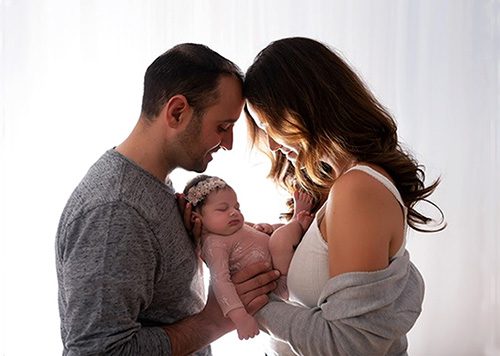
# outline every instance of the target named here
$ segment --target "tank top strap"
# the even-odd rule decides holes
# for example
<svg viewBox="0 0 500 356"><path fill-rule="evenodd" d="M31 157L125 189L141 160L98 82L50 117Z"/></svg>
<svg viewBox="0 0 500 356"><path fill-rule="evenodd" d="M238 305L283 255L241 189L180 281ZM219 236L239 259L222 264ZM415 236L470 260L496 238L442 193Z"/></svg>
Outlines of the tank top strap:
<svg viewBox="0 0 500 356"><path fill-rule="evenodd" d="M382 174L367 165L363 165L359 164L354 166L347 170L344 174L350 171L355 170L363 171L365 173L369 175L378 181L382 184L392 193L403 209L406 217L406 206L405 206L400 193L392 181Z"/></svg>

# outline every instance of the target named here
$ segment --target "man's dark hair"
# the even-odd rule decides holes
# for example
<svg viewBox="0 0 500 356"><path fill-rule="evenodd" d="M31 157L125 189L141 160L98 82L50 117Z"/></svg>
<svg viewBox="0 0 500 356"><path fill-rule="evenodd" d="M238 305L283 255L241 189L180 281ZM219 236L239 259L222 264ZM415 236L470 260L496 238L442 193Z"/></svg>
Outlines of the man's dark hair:
<svg viewBox="0 0 500 356"><path fill-rule="evenodd" d="M241 71L235 64L204 45L198 44L186 43L177 45L161 55L148 67L144 79L144 91L142 105L142 115L149 119L158 115L167 101L174 95L184 95L196 115L201 115L207 107L214 104L218 98L218 83L222 75L232 75L243 84L243 75Z"/></svg>

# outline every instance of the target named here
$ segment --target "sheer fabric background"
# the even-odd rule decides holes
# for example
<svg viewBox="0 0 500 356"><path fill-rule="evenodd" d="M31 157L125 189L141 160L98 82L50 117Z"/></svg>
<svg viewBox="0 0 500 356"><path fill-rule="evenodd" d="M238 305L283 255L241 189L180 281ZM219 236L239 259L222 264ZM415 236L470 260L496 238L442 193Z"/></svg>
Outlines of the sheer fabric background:
<svg viewBox="0 0 500 356"><path fill-rule="evenodd" d="M445 212L449 227L441 233L428 235L411 232L407 246L425 278L427 288L423 312L409 336L411 355L500 355L500 133L499 98L500 2L496 0L345 1L281 1L253 0L184 1L0 0L0 210L0 270L1 276L0 309L0 355L53 355L61 353L54 254L54 239L59 217L68 196L93 162L107 149L122 142L139 117L144 70L155 57L178 42L204 42L246 70L259 50L273 40L290 36L309 36L331 45L347 58L398 121L400 137L427 168L428 183L441 176L443 182L432 198ZM234 151L218 153L207 172L226 178L238 191L243 211L250 222L276 221L285 197L265 177L268 166L267 160L248 151L244 120L236 124ZM240 342L233 332L214 344L215 355L258 355L261 340ZM172 174L178 190L192 174L180 171Z"/></svg>

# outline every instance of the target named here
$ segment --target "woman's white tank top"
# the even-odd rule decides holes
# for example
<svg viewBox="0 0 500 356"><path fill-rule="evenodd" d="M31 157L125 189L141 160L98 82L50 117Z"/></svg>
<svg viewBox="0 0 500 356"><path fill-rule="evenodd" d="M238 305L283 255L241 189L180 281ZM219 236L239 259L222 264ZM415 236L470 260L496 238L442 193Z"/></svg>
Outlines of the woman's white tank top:
<svg viewBox="0 0 500 356"><path fill-rule="evenodd" d="M287 284L291 301L310 307L316 307L320 294L324 286L329 279L328 246L320 231L319 226L324 216L326 203L318 210L315 218L304 235L302 240L295 252L290 265L287 278ZM402 200L400 193L392 182L386 177L370 167L365 165L357 165L347 170L359 170L368 174L385 186L394 196L402 207L404 214L404 235L403 242L400 248L393 258L404 255L406 241L406 232L407 228L406 219L407 210Z"/></svg>

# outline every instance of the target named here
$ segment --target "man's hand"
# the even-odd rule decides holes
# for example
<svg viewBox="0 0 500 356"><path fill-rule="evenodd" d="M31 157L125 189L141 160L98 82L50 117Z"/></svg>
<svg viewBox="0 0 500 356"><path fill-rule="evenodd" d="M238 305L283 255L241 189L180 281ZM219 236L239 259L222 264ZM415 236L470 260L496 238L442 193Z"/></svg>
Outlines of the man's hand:
<svg viewBox="0 0 500 356"><path fill-rule="evenodd" d="M271 269L271 264L263 262L259 262L248 266L233 275L231 279L235 286L237 292L248 313L252 315L254 314L268 302L268 298L267 294L275 289L277 285L276 281L280 275L279 271Z"/></svg>
<svg viewBox="0 0 500 356"><path fill-rule="evenodd" d="M183 194L177 193L176 196L178 205L181 215L183 218L184 225L187 231L195 242L197 243L200 241L202 225L200 218L193 218L192 209L192 205L188 202Z"/></svg>
<svg viewBox="0 0 500 356"><path fill-rule="evenodd" d="M267 294L275 289L277 285L276 281L279 277L279 271L271 269L271 264L264 262L259 262L246 267L233 275L232 280L235 285L235 288L248 314L253 315L269 301ZM217 337L219 337L235 328L235 326L230 319L224 317L213 292L210 286L206 306L198 316L215 327Z"/></svg>

